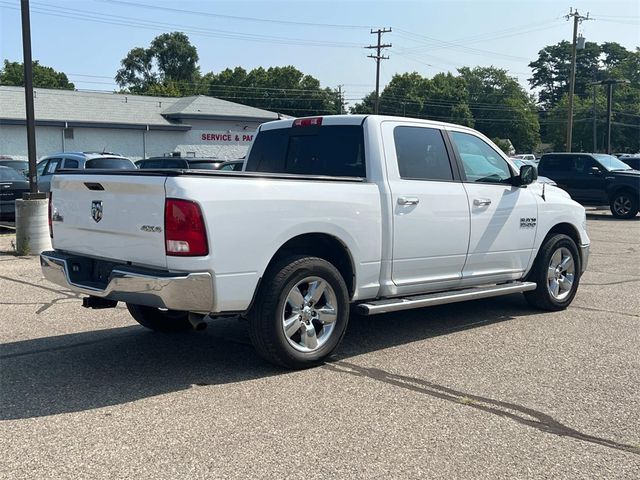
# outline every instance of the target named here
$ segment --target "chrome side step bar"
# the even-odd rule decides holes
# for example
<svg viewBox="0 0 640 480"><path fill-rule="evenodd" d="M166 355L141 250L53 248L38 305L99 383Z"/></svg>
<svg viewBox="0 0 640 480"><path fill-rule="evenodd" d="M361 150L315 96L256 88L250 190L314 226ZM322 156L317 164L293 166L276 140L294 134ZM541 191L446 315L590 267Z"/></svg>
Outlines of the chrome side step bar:
<svg viewBox="0 0 640 480"><path fill-rule="evenodd" d="M530 282L513 282L504 284L471 288L466 289L399 298L385 299L367 302L357 305L357 311L362 315L371 315L425 307L492 297L534 290L536 287L536 283Z"/></svg>

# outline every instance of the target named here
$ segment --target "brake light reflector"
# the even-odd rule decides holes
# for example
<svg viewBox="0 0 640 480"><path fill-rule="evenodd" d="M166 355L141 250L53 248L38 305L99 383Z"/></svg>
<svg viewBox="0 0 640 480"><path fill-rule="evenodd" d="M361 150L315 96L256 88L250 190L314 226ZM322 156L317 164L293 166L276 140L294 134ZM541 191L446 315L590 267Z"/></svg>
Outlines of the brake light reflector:
<svg viewBox="0 0 640 480"><path fill-rule="evenodd" d="M49 228L50 238L53 238L52 214L52 193L49 193L48 202L48 224Z"/></svg>
<svg viewBox="0 0 640 480"><path fill-rule="evenodd" d="M294 127L320 126L322 123L322 117L310 117L306 118L301 118L294 120L293 124L293 128Z"/></svg>
<svg viewBox="0 0 640 480"><path fill-rule="evenodd" d="M171 256L204 256L208 255L208 244L204 222L201 210L198 204L192 201L168 198L165 202L165 241L166 255Z"/></svg>

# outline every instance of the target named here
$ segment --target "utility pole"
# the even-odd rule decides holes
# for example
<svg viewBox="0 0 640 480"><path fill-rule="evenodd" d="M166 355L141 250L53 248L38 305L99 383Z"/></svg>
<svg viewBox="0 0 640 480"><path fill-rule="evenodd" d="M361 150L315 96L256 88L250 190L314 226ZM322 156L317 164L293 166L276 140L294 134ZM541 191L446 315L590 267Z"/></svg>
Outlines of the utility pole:
<svg viewBox="0 0 640 480"><path fill-rule="evenodd" d="M344 113L344 103L342 89L343 85L338 85L338 93L339 109L338 114L340 114L340 115Z"/></svg>
<svg viewBox="0 0 640 480"><path fill-rule="evenodd" d="M36 151L34 102L33 89L32 60L30 26L30 19L29 0L21 0L22 39L23 43L23 56L25 95L27 137L27 141L29 172L30 194L37 195Z"/></svg>
<svg viewBox="0 0 640 480"><path fill-rule="evenodd" d="M15 200L16 252L20 255L39 255L42 251L51 249L51 240L48 227L48 206L47 193L37 193L36 148L34 104L33 81L31 46L29 0L21 0L21 13L23 52L26 118L30 193L23 193L23 198Z"/></svg>
<svg viewBox="0 0 640 480"><path fill-rule="evenodd" d="M597 153L597 118L596 107L597 109L596 102L596 91L595 84L593 84L593 153Z"/></svg>
<svg viewBox="0 0 640 480"><path fill-rule="evenodd" d="M374 108L374 113L377 114L379 113L379 86L380 68L380 64L381 60L388 59L388 56L381 55L382 48L392 47L392 44L382 44L382 34L391 32L393 30L390 28L388 29L384 28L383 29L371 30L370 34L377 34L377 44L364 47L370 49L376 49L376 55L368 55L368 58L372 58L376 60L376 94Z"/></svg>
<svg viewBox="0 0 640 480"><path fill-rule="evenodd" d="M566 152L572 152L572 137L573 115L573 100L575 85L576 55L577 57L577 37L578 25L584 20L589 20L589 14L586 16L581 16L577 10L570 9L570 13L564 17L568 20L573 17L574 25L573 29L572 52L572 58L570 80L570 87L568 103L568 118L567 133Z"/></svg>
<svg viewBox="0 0 640 480"><path fill-rule="evenodd" d="M611 129L612 109L613 89L614 85L621 84L627 84L631 81L624 79L609 79L598 82L595 82L590 85L594 85L594 109L595 107L595 85L607 85L607 121L606 128L607 132L606 141L606 154L612 154L611 143ZM595 132L594 134L594 140L595 138Z"/></svg>

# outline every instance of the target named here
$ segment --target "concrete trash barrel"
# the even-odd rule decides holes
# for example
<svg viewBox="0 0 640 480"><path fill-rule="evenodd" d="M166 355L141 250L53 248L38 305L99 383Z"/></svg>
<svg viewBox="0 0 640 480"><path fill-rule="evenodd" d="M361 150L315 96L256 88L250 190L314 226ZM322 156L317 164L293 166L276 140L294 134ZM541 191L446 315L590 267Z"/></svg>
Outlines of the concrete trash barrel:
<svg viewBox="0 0 640 480"><path fill-rule="evenodd" d="M48 199L31 199L29 200L17 199L15 203L16 251L19 255L39 255L42 251L52 249L48 223Z"/></svg>

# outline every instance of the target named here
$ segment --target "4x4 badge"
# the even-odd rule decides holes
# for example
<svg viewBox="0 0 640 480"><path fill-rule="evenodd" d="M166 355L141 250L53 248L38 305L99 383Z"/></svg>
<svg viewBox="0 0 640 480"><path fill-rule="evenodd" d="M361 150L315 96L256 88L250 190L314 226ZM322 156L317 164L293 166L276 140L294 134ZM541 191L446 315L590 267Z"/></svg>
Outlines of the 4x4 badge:
<svg viewBox="0 0 640 480"><path fill-rule="evenodd" d="M100 221L102 219L103 215L103 206L102 201L98 200L94 201L92 201L91 211L91 215L94 220L96 223Z"/></svg>

